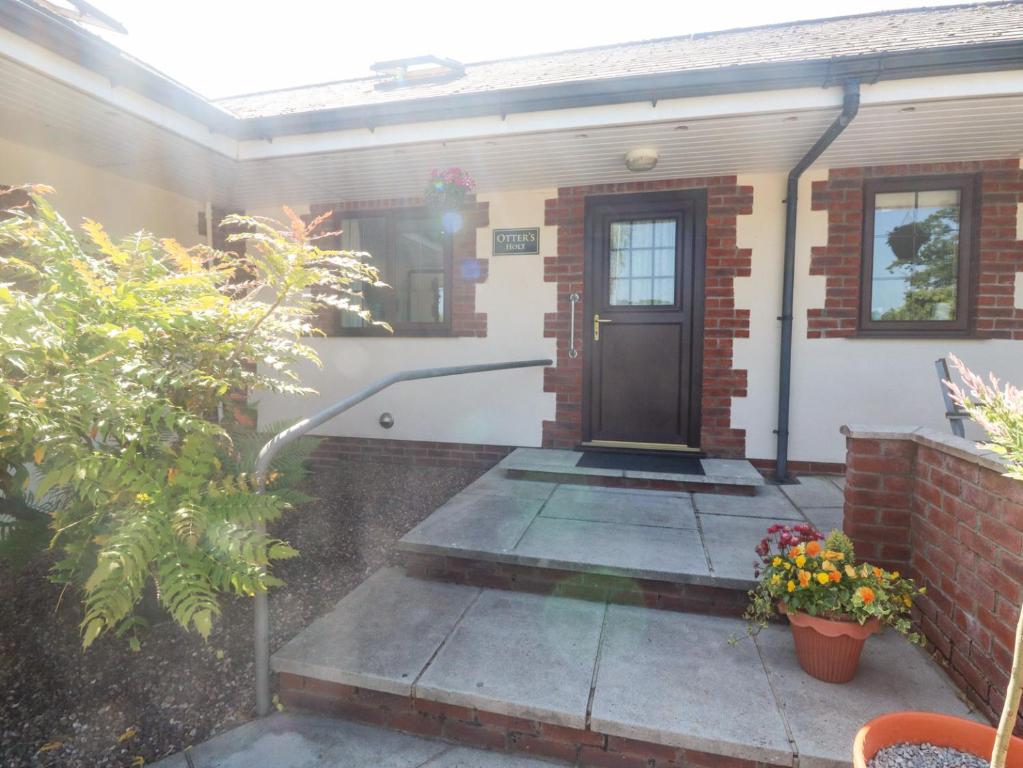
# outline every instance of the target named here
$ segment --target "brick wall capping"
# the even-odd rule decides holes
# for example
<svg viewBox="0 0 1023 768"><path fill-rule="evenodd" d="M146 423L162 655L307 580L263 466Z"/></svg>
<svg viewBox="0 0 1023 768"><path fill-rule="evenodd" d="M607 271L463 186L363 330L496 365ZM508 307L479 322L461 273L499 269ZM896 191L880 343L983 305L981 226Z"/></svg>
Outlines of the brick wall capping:
<svg viewBox="0 0 1023 768"><path fill-rule="evenodd" d="M1003 457L983 448L976 442L928 427L861 425L842 425L840 432L848 438L875 440L897 440L910 441L954 456L967 462L1004 474L1007 469L1007 460Z"/></svg>

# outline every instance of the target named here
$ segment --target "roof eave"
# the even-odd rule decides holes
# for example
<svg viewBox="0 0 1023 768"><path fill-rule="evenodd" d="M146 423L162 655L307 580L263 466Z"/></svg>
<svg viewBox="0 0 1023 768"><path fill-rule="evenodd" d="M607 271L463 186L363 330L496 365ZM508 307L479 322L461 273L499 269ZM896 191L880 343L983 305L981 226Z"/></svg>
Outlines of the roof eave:
<svg viewBox="0 0 1023 768"><path fill-rule="evenodd" d="M112 85L128 89L205 125L212 131L237 137L241 121L182 85L132 59L117 48L73 23L49 13L37 6L15 0L0 0L0 26L52 52L108 79Z"/></svg>

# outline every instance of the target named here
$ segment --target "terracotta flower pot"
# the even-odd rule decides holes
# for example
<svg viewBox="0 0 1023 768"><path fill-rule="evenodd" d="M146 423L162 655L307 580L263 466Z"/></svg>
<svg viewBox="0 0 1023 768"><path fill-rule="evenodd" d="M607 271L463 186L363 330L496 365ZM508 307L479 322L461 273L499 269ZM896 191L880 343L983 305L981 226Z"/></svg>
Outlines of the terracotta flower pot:
<svg viewBox="0 0 1023 768"><path fill-rule="evenodd" d="M855 738L853 748L853 768L866 768L868 762L882 748L900 743L929 743L937 746L950 747L976 755L986 760L990 758L995 736L995 729L985 724L943 714L907 711L887 714L874 719L861 728ZM1007 768L1023 768L1023 739L1012 737L1006 763Z"/></svg>
<svg viewBox="0 0 1023 768"><path fill-rule="evenodd" d="M842 621L812 616L806 613L785 610L783 605L781 610L789 617L797 658L804 671L816 678L829 683L844 683L850 681L856 674L863 646L867 638L878 630L879 622L874 618L862 625L854 621Z"/></svg>

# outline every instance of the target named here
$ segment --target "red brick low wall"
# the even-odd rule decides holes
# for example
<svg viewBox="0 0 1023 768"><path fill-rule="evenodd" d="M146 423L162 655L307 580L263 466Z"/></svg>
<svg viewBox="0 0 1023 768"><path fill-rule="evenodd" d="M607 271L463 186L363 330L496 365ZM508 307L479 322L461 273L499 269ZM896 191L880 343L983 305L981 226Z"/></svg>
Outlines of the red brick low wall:
<svg viewBox="0 0 1023 768"><path fill-rule="evenodd" d="M717 587L621 577L608 574L582 573L546 567L545 568L438 555L404 552L402 558L407 573L412 576L480 587L542 594L629 605L639 605L657 609L741 617L748 606L747 589Z"/></svg>
<svg viewBox="0 0 1023 768"><path fill-rule="evenodd" d="M953 679L991 720L1000 714L1011 665L1015 628L1023 595L1023 482L1007 479L997 458L978 450L972 442L926 428L911 432L846 426L848 471L845 495L845 531L854 541L858 557L911 573L927 591L917 601L921 629Z"/></svg>
<svg viewBox="0 0 1023 768"><path fill-rule="evenodd" d="M377 462L391 462L419 466L444 467L459 467L483 470L490 469L515 449L511 446L397 440L351 437L324 437L313 455L312 462L317 469L328 469L344 462L366 460Z"/></svg>
<svg viewBox="0 0 1023 768"><path fill-rule="evenodd" d="M345 718L424 736L433 737L482 748L525 753L538 757L563 761L572 765L599 768L768 768L767 764L604 734L593 730L568 727L460 706L358 688L281 672L278 683L282 701L289 707Z"/></svg>
<svg viewBox="0 0 1023 768"><path fill-rule="evenodd" d="M799 475L844 475L846 471L845 463L795 460L787 461L787 467L790 474ZM749 462L766 477L774 477L777 465L776 458L747 458Z"/></svg>

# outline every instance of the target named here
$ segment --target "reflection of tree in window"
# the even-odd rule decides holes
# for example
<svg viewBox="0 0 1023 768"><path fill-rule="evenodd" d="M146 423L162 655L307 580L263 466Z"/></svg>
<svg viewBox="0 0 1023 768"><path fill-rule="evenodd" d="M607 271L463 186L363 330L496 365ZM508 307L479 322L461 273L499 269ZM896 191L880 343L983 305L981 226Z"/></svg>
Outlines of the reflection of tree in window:
<svg viewBox="0 0 1023 768"><path fill-rule="evenodd" d="M875 247L871 318L877 321L943 321L956 319L959 242L959 204L943 207L919 206L919 193L907 221L875 233ZM883 209L878 204L874 221L879 224L886 218L899 214L899 206Z"/></svg>
<svg viewBox="0 0 1023 768"><path fill-rule="evenodd" d="M387 266L385 257L387 248L386 220L381 217L366 217L342 220L338 225L341 232L339 245L341 249L370 253L369 263L379 269L385 281L390 280L386 274ZM361 300L356 300L356 308L368 310L374 319L392 322L393 318L389 317L385 307L386 292L391 289L365 284L353 286L353 290L361 294ZM367 325L360 317L353 313L346 313L340 316L341 326L345 328L361 328Z"/></svg>

